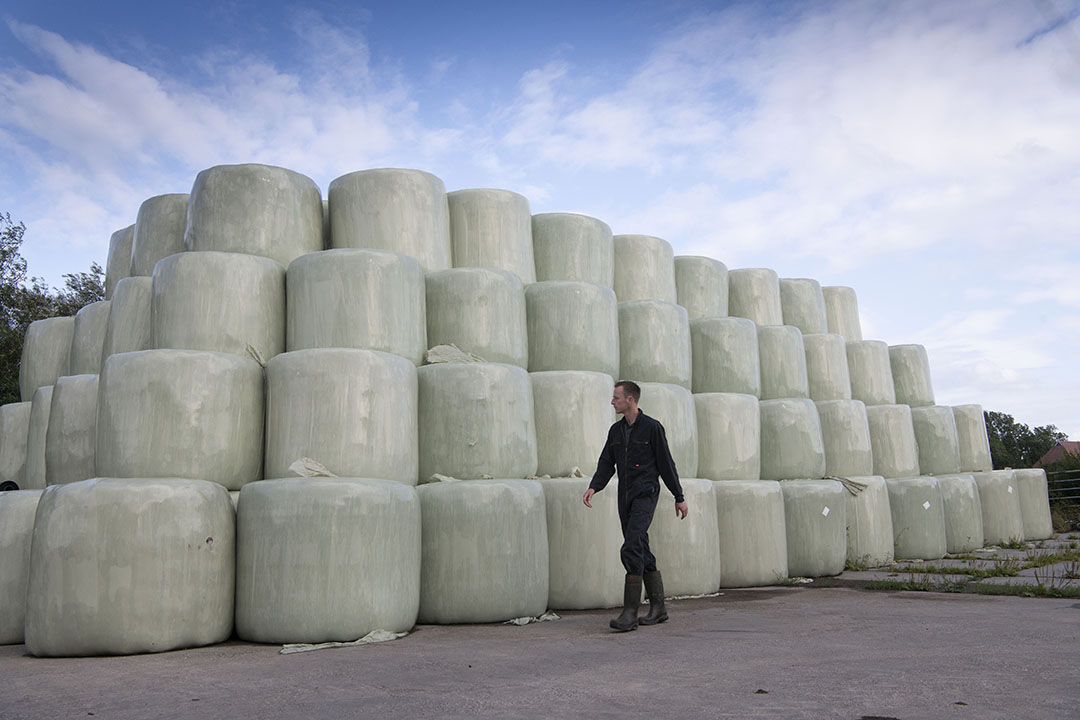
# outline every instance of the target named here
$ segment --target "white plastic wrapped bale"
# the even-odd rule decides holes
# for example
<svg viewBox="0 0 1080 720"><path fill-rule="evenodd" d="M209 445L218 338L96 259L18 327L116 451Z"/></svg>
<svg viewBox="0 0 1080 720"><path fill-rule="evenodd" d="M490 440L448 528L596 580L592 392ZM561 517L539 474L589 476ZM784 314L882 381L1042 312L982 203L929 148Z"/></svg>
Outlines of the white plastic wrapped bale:
<svg viewBox="0 0 1080 720"><path fill-rule="evenodd" d="M69 375L89 374L100 374L104 342L110 311L111 301L106 300L91 303L80 309L75 316L70 360Z"/></svg>
<svg viewBox="0 0 1080 720"><path fill-rule="evenodd" d="M851 383L846 350L846 344L842 336L830 333L803 335L809 394L810 398L816 401L843 400L851 400Z"/></svg>
<svg viewBox="0 0 1080 720"><path fill-rule="evenodd" d="M851 398L863 401L868 406L897 404L887 344L882 341L867 340L867 341L847 341L846 348L851 386Z"/></svg>
<svg viewBox="0 0 1080 720"><path fill-rule="evenodd" d="M778 275L774 270L763 268L744 268L729 271L729 315L753 320L759 327L784 324Z"/></svg>
<svg viewBox="0 0 1080 720"><path fill-rule="evenodd" d="M529 359L529 371L534 372L552 370L582 370L599 372L614 376L619 373L619 318L615 294L610 288L588 282L556 281L545 281L532 284L525 289Z"/></svg>
<svg viewBox="0 0 1080 720"><path fill-rule="evenodd" d="M615 492L598 493L593 497L591 510L583 504L582 498L589 486L590 478L557 477L539 479L545 499L549 556L549 583L548 608L574 610L621 606L625 572L620 559L622 539Z"/></svg>
<svg viewBox="0 0 1080 720"><path fill-rule="evenodd" d="M595 283L608 288L612 288L614 276L614 258L613 235L610 227L598 219L584 215L571 213L546 213L532 215L532 233L536 281L575 281Z"/></svg>
<svg viewBox="0 0 1080 720"><path fill-rule="evenodd" d="M915 344L889 346L890 365L895 389L896 403L906 404L913 408L935 405L931 378L929 360L924 346Z"/></svg>
<svg viewBox="0 0 1080 720"><path fill-rule="evenodd" d="M857 342L863 340L856 293L852 288L843 286L824 286L822 289L825 305L828 332L841 335L848 342Z"/></svg>
<svg viewBox="0 0 1080 720"><path fill-rule="evenodd" d="M943 558L947 550L947 545L943 499L937 479L929 476L902 478L886 478L894 535L894 555L897 560L930 560Z"/></svg>
<svg viewBox="0 0 1080 720"><path fill-rule="evenodd" d="M34 391L39 387L53 385L58 377L70 374L70 358L74 328L74 317L55 317L32 322L28 327L24 340L19 370L20 398L28 402L32 400Z"/></svg>
<svg viewBox="0 0 1080 720"><path fill-rule="evenodd" d="M910 408L905 405L880 405L866 408L873 458L874 474L889 478L911 477L920 475L919 458Z"/></svg>
<svg viewBox="0 0 1080 720"><path fill-rule="evenodd" d="M986 545L999 545L1025 540L1022 508L1014 471L1010 470L993 471L972 473L978 488L983 521L984 541Z"/></svg>
<svg viewBox="0 0 1080 720"><path fill-rule="evenodd" d="M960 473L961 467L957 435L954 417L951 408L946 406L930 406L928 407L912 407L911 412L919 459L920 473L930 475L953 474Z"/></svg>
<svg viewBox="0 0 1080 720"><path fill-rule="evenodd" d="M783 278L779 280L783 324L796 327L804 334L820 334L828 332L824 295L820 284L817 280L806 278Z"/></svg>
<svg viewBox="0 0 1080 720"><path fill-rule="evenodd" d="M243 484L262 478L264 411L263 368L253 360L226 353L179 350L153 350L112 355L105 361L99 387L96 467L99 477L189 477L215 481L230 489L239 489Z"/></svg>
<svg viewBox="0 0 1080 720"><path fill-rule="evenodd" d="M33 535L27 595L25 637L27 649L34 656L74 656L138 654L209 645L227 640L233 629L235 558L235 518L227 492L220 485L202 480L156 479L98 479L45 489L39 501Z"/></svg>
<svg viewBox="0 0 1080 720"><path fill-rule="evenodd" d="M458 268L426 274L426 289L427 342L429 346L452 344L489 362L507 363L528 368L527 313L523 286L517 276L508 271L485 268Z"/></svg>
<svg viewBox="0 0 1080 720"><path fill-rule="evenodd" d="M1053 535L1053 526L1049 504L1047 476L1042 468L1013 470L1019 497L1025 540L1041 540L1049 538Z"/></svg>
<svg viewBox="0 0 1080 720"><path fill-rule="evenodd" d="M46 481L48 485L68 484L96 477L95 464L97 433L97 416L99 376L86 374L59 378L53 390L45 448Z"/></svg>
<svg viewBox="0 0 1080 720"><path fill-rule="evenodd" d="M134 227L130 257L129 276L151 276L155 265L158 261L174 254L184 252L186 248L184 238L187 219L188 194L167 194L149 198L141 204Z"/></svg>
<svg viewBox="0 0 1080 720"><path fill-rule="evenodd" d="M23 644L26 593L30 562L31 542L36 510L42 489L0 492L0 605L4 610L0 615L0 645Z"/></svg>
<svg viewBox="0 0 1080 720"><path fill-rule="evenodd" d="M134 224L113 233L110 239L109 253L106 264L106 273L104 287L106 299L111 299L115 288L119 281L130 276L131 256L134 226Z"/></svg>
<svg viewBox="0 0 1080 720"><path fill-rule="evenodd" d="M743 318L728 317L724 318L704 318L695 320L690 323L692 353L692 387L694 393L711 393L715 392L749 394L758 397L761 392L761 374L759 358L758 328L753 321Z"/></svg>
<svg viewBox="0 0 1080 720"><path fill-rule="evenodd" d="M993 467L983 409L981 405L975 404L953 406L954 419L957 431L961 468L961 472L991 471Z"/></svg>
<svg viewBox="0 0 1080 720"><path fill-rule="evenodd" d="M696 414L699 444L697 475L712 480L759 480L761 462L759 401L754 395L731 393L702 393L693 395Z"/></svg>
<svg viewBox="0 0 1080 720"><path fill-rule="evenodd" d="M531 210L527 198L511 191L494 189L469 189L452 192L447 195L454 267L483 267L501 269L515 274L522 284L529 284L536 281L533 251Z"/></svg>
<svg viewBox="0 0 1080 720"><path fill-rule="evenodd" d="M378 351L351 349L311 349L281 354L271 360L266 367L266 438L265 475L272 478L290 477L290 464L303 457L315 459L336 476L378 478L414 485L417 479L417 384L415 367L406 358Z"/></svg>
<svg viewBox="0 0 1080 720"><path fill-rule="evenodd" d="M524 478L535 475L537 468L537 441L534 423L533 396L529 375L521 367L492 363L449 363L423 366L417 370L419 393L419 482L424 483L437 474L463 479L476 479L485 477Z"/></svg>
<svg viewBox="0 0 1080 720"><path fill-rule="evenodd" d="M543 489L539 482L524 480L491 480L487 481L431 483L418 488L422 512L422 548L419 622L441 624L499 622L521 617L537 617L547 609L549 589L549 564L546 509Z"/></svg>
<svg viewBox="0 0 1080 720"><path fill-rule="evenodd" d="M255 164L217 166L201 171L196 178L190 196L184 241L187 250L242 253L271 258L286 268L293 259L308 253L323 250L323 204L318 186L308 177L284 168Z"/></svg>
<svg viewBox="0 0 1080 720"><path fill-rule="evenodd" d="M110 302L109 315L102 347L101 363L111 354L151 349L153 339L151 313L152 278L140 276L122 279L117 285Z"/></svg>
<svg viewBox="0 0 1080 720"><path fill-rule="evenodd" d="M641 300L652 300L675 304L677 300L673 247L666 240L648 235L627 234L614 236L614 275L613 288L620 303Z"/></svg>
<svg viewBox="0 0 1080 720"><path fill-rule="evenodd" d="M331 248L363 248L389 251L416 258L425 273L452 268L452 252L450 239L449 212L443 180L431 174L413 169L372 169L346 174L332 181L328 188Z"/></svg>
<svg viewBox="0 0 1080 720"><path fill-rule="evenodd" d="M699 441L695 403L690 390L678 385L664 383L642 382L639 406L646 414L660 422L664 427L670 451L680 477L697 477Z"/></svg>
<svg viewBox="0 0 1080 720"><path fill-rule="evenodd" d="M801 334L796 327L781 325L758 327L759 357L761 368L761 400L768 400L782 398L809 398L806 358Z"/></svg>
<svg viewBox="0 0 1080 720"><path fill-rule="evenodd" d="M419 262L411 257L381 250L336 249L305 255L296 259L289 267L286 276L287 350L292 351L314 348L352 348L376 350L401 355L417 365L422 365L427 348L425 278Z"/></svg>
<svg viewBox="0 0 1080 720"><path fill-rule="evenodd" d="M696 256L676 256L674 260L675 278L678 304L686 308L691 321L701 318L724 317L728 315L729 286L728 281L728 269L725 264L712 258Z"/></svg>
<svg viewBox="0 0 1080 720"><path fill-rule="evenodd" d="M840 574L845 568L847 544L846 491L841 483L833 480L784 480L780 485L783 493L789 577L820 577Z"/></svg>
<svg viewBox="0 0 1080 720"><path fill-rule="evenodd" d="M866 408L862 402L855 400L832 400L815 402L819 417L826 460L825 475L837 477L873 476L873 457L871 440Z"/></svg>
<svg viewBox="0 0 1080 720"><path fill-rule="evenodd" d="M800 479L817 479L825 477L826 461L819 417L813 401L806 399L774 399L761 401L759 405L761 430L761 478L765 480Z"/></svg>
<svg viewBox="0 0 1080 720"><path fill-rule="evenodd" d="M983 547L984 543L981 504L978 488L973 476L969 474L949 474L937 476L944 506L947 552L952 553L969 552Z"/></svg>
<svg viewBox="0 0 1080 720"><path fill-rule="evenodd" d="M894 537L888 491L884 479L879 476L863 476L851 478L867 486L856 495L845 490L845 500L847 524L847 557L849 563L870 567L878 567L890 564L894 558Z"/></svg>
<svg viewBox="0 0 1080 720"><path fill-rule="evenodd" d="M689 510L687 517L682 519L676 517L673 498L663 490L649 532L650 548L657 559L657 565L662 574L666 597L707 594L716 592L720 586L722 571L719 547L719 532L713 481L697 478L681 478L681 483Z"/></svg>
<svg viewBox="0 0 1080 720"><path fill-rule="evenodd" d="M274 260L245 254L221 252L193 252L173 255L159 262L155 267L152 286L152 314L153 344L156 349L185 349L224 352L253 357L263 363L285 350L285 268Z"/></svg>
<svg viewBox="0 0 1080 720"><path fill-rule="evenodd" d="M47 386L36 389L33 397L29 422L26 450L26 460L24 480L18 483L22 489L44 489L46 485L46 473L45 458L46 440L53 390L53 386Z"/></svg>
<svg viewBox="0 0 1080 720"><path fill-rule="evenodd" d="M606 441L608 429L616 418L610 404L613 388L612 378L604 373L577 371L548 371L529 374L533 392L537 448L537 475L566 478L576 468L589 477L594 472L598 456Z"/></svg>
<svg viewBox="0 0 1080 720"><path fill-rule="evenodd" d="M26 475L27 445L32 407L32 401L0 405L0 483L14 483L17 487L21 487Z"/></svg>
<svg viewBox="0 0 1080 720"><path fill-rule="evenodd" d="M689 389L691 385L691 347L689 323L685 308L675 304L653 300L618 302L619 343L620 361L619 376L624 379L649 382L677 384Z"/></svg>
<svg viewBox="0 0 1080 720"><path fill-rule="evenodd" d="M416 623L420 592L421 516L419 499L414 488L380 480L347 478L287 478L250 483L243 488L236 518L236 634L243 640L266 643L298 643L349 642L375 631L406 632Z"/></svg>
<svg viewBox="0 0 1080 720"><path fill-rule="evenodd" d="M721 574L721 587L747 587L779 584L788 579L788 562L784 500L780 483L773 481L721 481L714 484L717 508Z"/></svg>

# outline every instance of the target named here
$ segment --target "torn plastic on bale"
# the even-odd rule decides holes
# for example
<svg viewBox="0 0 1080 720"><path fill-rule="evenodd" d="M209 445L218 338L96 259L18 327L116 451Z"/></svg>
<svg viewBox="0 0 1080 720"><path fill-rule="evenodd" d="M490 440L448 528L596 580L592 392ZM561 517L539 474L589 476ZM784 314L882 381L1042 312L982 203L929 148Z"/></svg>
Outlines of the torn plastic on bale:
<svg viewBox="0 0 1080 720"><path fill-rule="evenodd" d="M317 461L307 457L301 457L292 463L288 469L300 477L338 477L323 465Z"/></svg>
<svg viewBox="0 0 1080 720"><path fill-rule="evenodd" d="M560 616L553 612L548 612L536 617L527 616L514 618L503 623L518 626L524 626L536 622L540 622L560 620Z"/></svg>

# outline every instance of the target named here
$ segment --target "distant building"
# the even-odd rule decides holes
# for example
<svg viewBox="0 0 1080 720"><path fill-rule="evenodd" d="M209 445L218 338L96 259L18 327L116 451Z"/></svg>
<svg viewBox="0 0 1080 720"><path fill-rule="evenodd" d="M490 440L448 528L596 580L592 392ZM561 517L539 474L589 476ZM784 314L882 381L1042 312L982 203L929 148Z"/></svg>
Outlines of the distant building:
<svg viewBox="0 0 1080 720"><path fill-rule="evenodd" d="M1038 460L1034 465L1036 467L1044 467L1050 465L1063 459L1068 455L1076 456L1080 457L1080 441L1060 441Z"/></svg>

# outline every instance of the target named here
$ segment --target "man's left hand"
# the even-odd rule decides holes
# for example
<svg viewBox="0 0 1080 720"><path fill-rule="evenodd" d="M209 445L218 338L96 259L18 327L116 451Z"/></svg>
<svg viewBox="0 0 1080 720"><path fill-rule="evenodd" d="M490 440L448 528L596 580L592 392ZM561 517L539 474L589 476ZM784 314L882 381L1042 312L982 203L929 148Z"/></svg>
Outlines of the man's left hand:
<svg viewBox="0 0 1080 720"><path fill-rule="evenodd" d="M688 514L688 506L685 500L681 502L676 502L675 506L676 516L680 519L685 519Z"/></svg>

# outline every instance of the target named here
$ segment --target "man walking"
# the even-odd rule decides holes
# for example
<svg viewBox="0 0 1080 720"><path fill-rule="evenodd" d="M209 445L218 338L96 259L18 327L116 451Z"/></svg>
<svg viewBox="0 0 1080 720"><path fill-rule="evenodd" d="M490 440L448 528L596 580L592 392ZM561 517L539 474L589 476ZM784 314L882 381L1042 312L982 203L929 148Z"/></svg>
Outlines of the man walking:
<svg viewBox="0 0 1080 720"><path fill-rule="evenodd" d="M668 615L664 606L664 594L661 575L656 566L656 559L649 549L648 532L659 497L659 475L674 496L676 515L683 519L687 516L688 509L662 424L639 410L640 387L632 381L621 381L615 384L611 403L616 412L624 417L611 426L594 475L583 498L584 504L591 509L591 497L606 486L617 467L618 473L618 509L624 540L620 554L626 573L623 610L618 617L610 621L610 627L621 632L633 630L640 624L650 625L667 621ZM638 615L643 581L650 604L649 614L639 620Z"/></svg>

